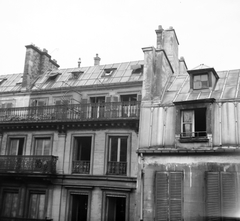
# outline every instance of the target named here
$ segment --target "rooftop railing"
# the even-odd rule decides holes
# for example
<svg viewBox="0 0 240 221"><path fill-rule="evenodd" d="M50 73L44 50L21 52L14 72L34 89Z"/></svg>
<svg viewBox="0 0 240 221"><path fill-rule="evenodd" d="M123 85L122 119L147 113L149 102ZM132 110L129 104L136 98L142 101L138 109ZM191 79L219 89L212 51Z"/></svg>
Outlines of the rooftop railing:
<svg viewBox="0 0 240 221"><path fill-rule="evenodd" d="M58 157L54 156L18 156L20 155L16 156L4 155L6 156L0 156L0 172L5 172L26 173L34 173L36 172L46 174L55 174L56 172L56 164Z"/></svg>
<svg viewBox="0 0 240 221"><path fill-rule="evenodd" d="M60 121L67 120L71 121L98 120L105 119L128 118L139 118L140 110L140 102L109 102L105 103L94 103L78 104L62 105L40 106L21 107L9 108L0 108L0 122L20 122L28 121L26 122L39 121Z"/></svg>

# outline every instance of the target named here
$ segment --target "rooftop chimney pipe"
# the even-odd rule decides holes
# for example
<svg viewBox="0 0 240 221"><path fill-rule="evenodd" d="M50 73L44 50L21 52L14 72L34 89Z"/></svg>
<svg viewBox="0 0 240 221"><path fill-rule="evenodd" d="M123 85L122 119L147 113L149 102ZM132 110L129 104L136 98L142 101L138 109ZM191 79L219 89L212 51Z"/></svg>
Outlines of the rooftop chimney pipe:
<svg viewBox="0 0 240 221"><path fill-rule="evenodd" d="M80 68L81 62L81 58L79 58L78 63L78 68Z"/></svg>
<svg viewBox="0 0 240 221"><path fill-rule="evenodd" d="M100 62L101 58L97 56L99 55L97 53L95 58L94 56L94 66L99 65L100 65Z"/></svg>

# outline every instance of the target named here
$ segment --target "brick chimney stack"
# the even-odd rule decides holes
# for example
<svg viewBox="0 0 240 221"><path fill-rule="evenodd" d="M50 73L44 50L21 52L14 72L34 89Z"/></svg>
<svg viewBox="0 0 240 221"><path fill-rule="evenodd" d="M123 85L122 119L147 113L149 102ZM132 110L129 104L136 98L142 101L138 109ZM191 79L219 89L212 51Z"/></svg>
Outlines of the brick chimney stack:
<svg viewBox="0 0 240 221"><path fill-rule="evenodd" d="M157 49L163 49L163 32L164 30L161 25L159 25L157 30L155 30L155 31L157 35Z"/></svg>
<svg viewBox="0 0 240 221"><path fill-rule="evenodd" d="M32 87L32 82L38 78L40 76L44 74L44 72L50 69L53 70L58 69L59 67L56 60L52 60L51 57L46 49L41 50L37 47L36 46L31 44L26 46L26 52L24 70L23 76L22 87L23 89L28 90Z"/></svg>
<svg viewBox="0 0 240 221"><path fill-rule="evenodd" d="M97 53L95 58L94 56L94 66L99 65L100 65L100 62L101 58L97 56L99 55Z"/></svg>

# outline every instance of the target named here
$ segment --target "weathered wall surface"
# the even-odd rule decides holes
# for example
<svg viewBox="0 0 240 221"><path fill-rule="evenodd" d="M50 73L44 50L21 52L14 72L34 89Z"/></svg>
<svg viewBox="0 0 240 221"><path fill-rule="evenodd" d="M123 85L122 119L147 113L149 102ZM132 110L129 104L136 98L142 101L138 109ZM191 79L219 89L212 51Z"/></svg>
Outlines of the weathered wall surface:
<svg viewBox="0 0 240 221"><path fill-rule="evenodd" d="M154 220L155 216L156 197L155 188L155 175L157 171L182 171L184 176L183 179L183 193L184 197L183 202L183 216L185 221L198 220L204 220L204 216L206 216L205 206L206 196L206 188L205 171L212 171L237 172L238 181L240 178L240 170L239 155L234 154L226 156L225 154L217 156L211 155L191 155L187 156L181 155L169 156L171 155L157 156L144 156L144 210L143 212L145 221L150 221ZM240 200L240 194L237 199ZM240 186L239 189L240 192Z"/></svg>

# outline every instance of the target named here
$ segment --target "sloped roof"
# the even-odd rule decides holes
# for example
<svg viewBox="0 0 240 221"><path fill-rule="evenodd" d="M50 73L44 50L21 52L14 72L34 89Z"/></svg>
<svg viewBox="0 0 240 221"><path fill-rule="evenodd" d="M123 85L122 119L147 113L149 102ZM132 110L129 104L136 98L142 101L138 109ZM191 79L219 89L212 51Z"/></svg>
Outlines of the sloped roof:
<svg viewBox="0 0 240 221"><path fill-rule="evenodd" d="M23 74L21 73L17 74L3 75L0 75L0 92L13 92L20 91L22 86L21 87L22 79Z"/></svg>
<svg viewBox="0 0 240 221"><path fill-rule="evenodd" d="M174 102L180 101L201 100L199 99L215 98L216 100L235 99L240 99L240 70L231 70L227 71L223 71L217 72L219 78L214 88L201 90L190 90L190 77L187 73L179 75L173 75L169 80L167 88L163 96L162 100L162 104L168 104Z"/></svg>

